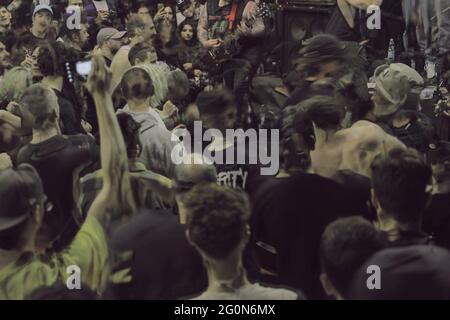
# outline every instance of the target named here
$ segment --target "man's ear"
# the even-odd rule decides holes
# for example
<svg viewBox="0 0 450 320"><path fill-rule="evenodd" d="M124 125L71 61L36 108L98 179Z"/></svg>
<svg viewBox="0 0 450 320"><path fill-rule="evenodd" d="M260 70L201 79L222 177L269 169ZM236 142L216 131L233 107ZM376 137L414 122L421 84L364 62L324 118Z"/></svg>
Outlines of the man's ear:
<svg viewBox="0 0 450 320"><path fill-rule="evenodd" d="M334 296L336 290L335 289L328 277L325 273L321 273L320 277L320 281L325 292L328 296Z"/></svg>

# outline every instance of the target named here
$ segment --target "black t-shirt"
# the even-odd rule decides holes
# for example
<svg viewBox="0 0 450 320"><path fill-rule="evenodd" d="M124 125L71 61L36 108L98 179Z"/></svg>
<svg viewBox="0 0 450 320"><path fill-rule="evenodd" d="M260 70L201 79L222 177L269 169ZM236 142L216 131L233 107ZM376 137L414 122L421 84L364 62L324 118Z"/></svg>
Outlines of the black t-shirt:
<svg viewBox="0 0 450 320"><path fill-rule="evenodd" d="M289 178L275 179L270 179L255 192L251 198L253 214L252 223L253 242L263 268L279 275L263 280L267 282L284 285L302 290L308 298L317 299L325 298L319 279L320 270L318 255L318 249L321 235L328 224L340 217L356 215L366 216L368 211L369 189L361 196L353 192L353 190L330 179L310 174L298 174ZM266 267L262 260L266 261Z"/></svg>
<svg viewBox="0 0 450 320"><path fill-rule="evenodd" d="M433 195L431 204L427 209L424 216L424 222L423 227L425 231L433 235L435 239L437 245L441 246L450 250L450 193L445 194L439 194Z"/></svg>
<svg viewBox="0 0 450 320"><path fill-rule="evenodd" d="M108 289L107 295L111 298L120 299L176 299L201 293L207 286L207 277L201 257L193 247L187 242L185 226L179 224L178 219L170 210L158 211L151 211L145 210L125 225L117 229L112 235L111 246L115 256L122 257L114 262L113 273L118 274L123 270L129 269L128 275L132 277L127 281L115 281Z"/></svg>
<svg viewBox="0 0 450 320"><path fill-rule="evenodd" d="M44 223L50 227L53 236L61 235L55 246L56 251L62 249L70 243L78 230L79 223L81 222L81 215L75 205L73 194L73 186L74 174L79 167L84 166L89 167L84 172L96 169L94 164L98 162L99 158L99 150L93 138L85 135L67 136L58 135L38 144L29 144L20 149L17 158L17 164L28 163L35 167L41 178L46 196L53 205L53 209L44 216Z"/></svg>
<svg viewBox="0 0 450 320"><path fill-rule="evenodd" d="M356 30L358 29L353 29L349 26L342 13L340 9L336 7L333 12L326 27L325 32L329 34L332 34L344 41L361 41L361 36Z"/></svg>
<svg viewBox="0 0 450 320"><path fill-rule="evenodd" d="M56 90L53 90L57 97L59 107L60 117L62 125L61 128L62 133L66 135L74 135L79 134L84 132L81 126L81 117L77 116L75 108L72 102L64 97L62 93Z"/></svg>

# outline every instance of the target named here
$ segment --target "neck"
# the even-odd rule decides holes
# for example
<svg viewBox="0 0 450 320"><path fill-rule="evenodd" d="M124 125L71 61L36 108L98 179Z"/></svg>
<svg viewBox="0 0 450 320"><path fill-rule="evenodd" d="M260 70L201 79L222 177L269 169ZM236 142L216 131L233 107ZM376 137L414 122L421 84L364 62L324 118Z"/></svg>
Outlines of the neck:
<svg viewBox="0 0 450 320"><path fill-rule="evenodd" d="M336 132L336 130L329 130L327 131L316 127L314 130L316 140L315 144L316 148L320 148L324 145L333 137Z"/></svg>
<svg viewBox="0 0 450 320"><path fill-rule="evenodd" d="M7 24L9 25L1 25L0 27L0 31L4 31L12 29L11 28L11 24Z"/></svg>
<svg viewBox="0 0 450 320"><path fill-rule="evenodd" d="M59 134L59 131L57 127L53 127L46 131L37 131L33 129L32 139L31 144L37 144L46 141L55 136Z"/></svg>
<svg viewBox="0 0 450 320"><path fill-rule="evenodd" d="M37 28L33 27L32 26L31 32L34 36L38 38L43 39L46 37L47 32L45 31L39 31L35 29Z"/></svg>
<svg viewBox="0 0 450 320"><path fill-rule="evenodd" d="M51 88L56 90L60 92L62 91L63 83L63 77L61 76L47 76L42 79L42 84L44 84L50 87Z"/></svg>
<svg viewBox="0 0 450 320"><path fill-rule="evenodd" d="M382 213L380 219L380 213L378 220L378 226L379 230L387 233L390 241L394 241L400 238L399 232L409 231L410 232L421 232L421 221L414 222L407 225L400 223L394 219L388 214Z"/></svg>
<svg viewBox="0 0 450 320"><path fill-rule="evenodd" d="M102 49L101 51L103 56L109 59L110 60L114 59L113 58L113 55L110 50Z"/></svg>
<svg viewBox="0 0 450 320"><path fill-rule="evenodd" d="M234 289L236 290L248 284L249 284L245 270L242 265L242 260L241 256L228 259L224 261L216 261L212 262L207 266L208 280L209 285L207 291L212 292L228 292L227 288L230 290ZM227 286L225 288L222 284L223 282L227 282Z"/></svg>
<svg viewBox="0 0 450 320"><path fill-rule="evenodd" d="M149 108L149 106L147 102L147 100L129 100L128 103L128 105L131 111L136 112L147 112Z"/></svg>
<svg viewBox="0 0 450 320"><path fill-rule="evenodd" d="M75 41L71 41L69 42L71 47L79 51L83 51L82 47L76 42Z"/></svg>
<svg viewBox="0 0 450 320"><path fill-rule="evenodd" d="M129 46L132 47L137 44L144 41L142 40L144 39L142 39L138 37L135 37L130 39L130 43Z"/></svg>

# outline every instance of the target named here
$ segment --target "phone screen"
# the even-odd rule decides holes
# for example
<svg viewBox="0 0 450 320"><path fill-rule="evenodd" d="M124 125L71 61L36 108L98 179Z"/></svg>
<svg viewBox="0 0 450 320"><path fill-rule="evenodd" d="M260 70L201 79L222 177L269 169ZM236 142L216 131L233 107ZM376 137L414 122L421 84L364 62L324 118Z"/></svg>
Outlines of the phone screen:
<svg viewBox="0 0 450 320"><path fill-rule="evenodd" d="M76 63L76 72L81 76L86 77L90 74L92 66L92 62L91 60L88 60L84 61L80 61Z"/></svg>

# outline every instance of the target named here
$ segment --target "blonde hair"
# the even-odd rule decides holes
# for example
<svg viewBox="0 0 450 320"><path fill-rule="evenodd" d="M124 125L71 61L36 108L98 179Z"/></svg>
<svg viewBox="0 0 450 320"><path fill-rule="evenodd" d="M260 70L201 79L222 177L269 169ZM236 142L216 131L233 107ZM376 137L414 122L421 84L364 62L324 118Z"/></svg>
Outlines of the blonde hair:
<svg viewBox="0 0 450 320"><path fill-rule="evenodd" d="M4 76L0 83L0 101L19 101L22 95L27 88L32 85L32 73L26 68L18 66L20 67L15 67L7 72Z"/></svg>

